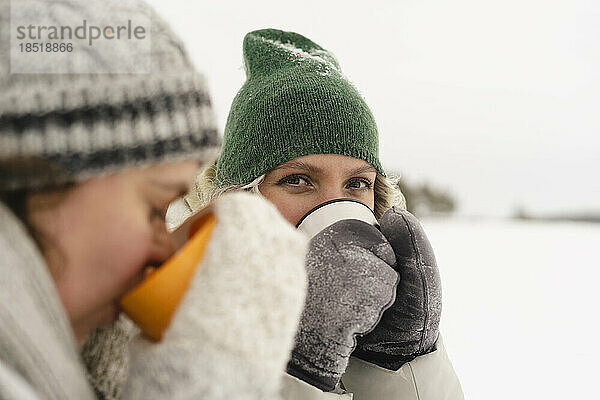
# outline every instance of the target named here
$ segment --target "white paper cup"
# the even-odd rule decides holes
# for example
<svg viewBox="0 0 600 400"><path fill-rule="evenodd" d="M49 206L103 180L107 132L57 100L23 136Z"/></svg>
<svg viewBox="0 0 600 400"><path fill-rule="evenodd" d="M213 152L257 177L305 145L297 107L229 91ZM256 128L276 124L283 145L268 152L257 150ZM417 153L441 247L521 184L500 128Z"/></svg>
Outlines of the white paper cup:
<svg viewBox="0 0 600 400"><path fill-rule="evenodd" d="M365 204L356 200L350 199L334 199L318 205L305 214L296 225L297 229L312 237L322 230L338 221L346 219L356 219L365 222L374 226L378 226L377 220L372 210Z"/></svg>

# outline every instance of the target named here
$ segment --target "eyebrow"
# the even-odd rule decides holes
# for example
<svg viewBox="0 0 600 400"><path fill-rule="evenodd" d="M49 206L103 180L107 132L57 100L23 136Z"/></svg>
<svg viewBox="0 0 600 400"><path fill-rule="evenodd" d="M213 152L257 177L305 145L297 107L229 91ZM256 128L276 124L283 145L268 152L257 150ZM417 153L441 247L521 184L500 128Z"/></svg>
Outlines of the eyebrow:
<svg viewBox="0 0 600 400"><path fill-rule="evenodd" d="M300 169L308 171L313 173L320 174L324 173L322 169L313 165L301 161L293 160L285 163L275 168L276 170L283 169ZM367 164L347 172L347 175L356 175L369 172L378 172L371 164Z"/></svg>
<svg viewBox="0 0 600 400"><path fill-rule="evenodd" d="M285 163L275 168L276 170L283 169L300 169L315 173L323 173L323 170L320 168L303 162L301 161L293 160Z"/></svg>
<svg viewBox="0 0 600 400"><path fill-rule="evenodd" d="M373 172L377 172L377 170L371 165L365 165L363 166L350 171L348 174L349 175L357 175L362 173Z"/></svg>
<svg viewBox="0 0 600 400"><path fill-rule="evenodd" d="M187 193L190 189L186 183L180 182L175 183L165 182L160 181L153 178L151 178L150 181L152 184L157 186L164 190L173 191L177 191L179 196L181 196Z"/></svg>

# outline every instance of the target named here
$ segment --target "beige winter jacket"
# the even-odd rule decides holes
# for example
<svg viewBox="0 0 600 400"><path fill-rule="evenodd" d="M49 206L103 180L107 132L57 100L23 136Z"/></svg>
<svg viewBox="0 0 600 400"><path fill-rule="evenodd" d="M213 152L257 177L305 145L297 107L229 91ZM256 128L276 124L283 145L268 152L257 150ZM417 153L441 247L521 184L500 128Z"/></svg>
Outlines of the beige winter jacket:
<svg viewBox="0 0 600 400"><path fill-rule="evenodd" d="M464 398L460 384L445 350L441 336L437 339L435 351L405 364L397 371L390 371L356 358L352 357L342 380L346 392L338 394L325 393L292 376L286 375L283 386L283 397L287 400L344 400L348 399L359 400L459 400Z"/></svg>

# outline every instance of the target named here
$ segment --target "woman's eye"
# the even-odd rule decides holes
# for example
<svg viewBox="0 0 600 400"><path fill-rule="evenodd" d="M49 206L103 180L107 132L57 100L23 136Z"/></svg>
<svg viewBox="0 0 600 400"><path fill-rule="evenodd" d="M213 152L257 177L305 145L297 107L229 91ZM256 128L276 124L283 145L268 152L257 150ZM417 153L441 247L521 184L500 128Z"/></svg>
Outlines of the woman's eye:
<svg viewBox="0 0 600 400"><path fill-rule="evenodd" d="M298 175L291 175L281 179L278 183L281 184L285 184L298 187L309 186L311 185L307 177L305 177Z"/></svg>
<svg viewBox="0 0 600 400"><path fill-rule="evenodd" d="M166 216L166 212L163 209L159 208L153 207L150 212L150 215L151 219L156 219L165 220Z"/></svg>
<svg viewBox="0 0 600 400"><path fill-rule="evenodd" d="M372 187L372 183L368 180L363 178L361 179L352 179L348 182L347 187L347 188L352 189L361 189L359 190L365 189L369 189Z"/></svg>

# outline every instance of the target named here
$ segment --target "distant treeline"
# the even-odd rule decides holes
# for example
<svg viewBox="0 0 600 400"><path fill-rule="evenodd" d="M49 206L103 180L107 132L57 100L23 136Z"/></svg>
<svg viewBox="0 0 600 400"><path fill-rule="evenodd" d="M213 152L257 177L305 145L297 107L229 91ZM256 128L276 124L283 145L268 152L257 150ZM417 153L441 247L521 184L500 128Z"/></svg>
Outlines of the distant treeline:
<svg viewBox="0 0 600 400"><path fill-rule="evenodd" d="M435 214L448 214L454 212L456 208L456 199L447 191L435 186L429 182L415 183L401 179L398 185L406 200L407 209L416 216L423 216Z"/></svg>
<svg viewBox="0 0 600 400"><path fill-rule="evenodd" d="M552 221L564 221L585 222L600 223L600 212L577 212L567 213L545 214L533 214L529 212L522 207L518 207L513 214L513 218L523 220Z"/></svg>

